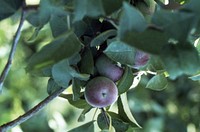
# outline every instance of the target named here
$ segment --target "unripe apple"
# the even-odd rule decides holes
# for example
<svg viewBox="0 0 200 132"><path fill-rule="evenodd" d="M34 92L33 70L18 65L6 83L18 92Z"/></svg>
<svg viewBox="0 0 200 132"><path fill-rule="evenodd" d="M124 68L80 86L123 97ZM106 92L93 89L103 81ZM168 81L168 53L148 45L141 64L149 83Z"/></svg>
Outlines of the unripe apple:
<svg viewBox="0 0 200 132"><path fill-rule="evenodd" d="M85 98L88 103L89 104L94 107L101 108L105 107L110 105L116 101L118 96L118 91L117 87L113 81L105 77L99 76L101 77L97 77L89 81L87 85L86 86L84 94Z"/></svg>
<svg viewBox="0 0 200 132"><path fill-rule="evenodd" d="M149 60L149 54L145 53L145 52L138 50L137 50L135 54L134 61L135 62L133 67L137 69L138 69L146 65Z"/></svg>
<svg viewBox="0 0 200 132"><path fill-rule="evenodd" d="M96 61L95 65L99 74L108 78L114 81L115 82L119 80L122 76L123 74L123 70L124 72L123 68L119 67L116 63L106 56L106 55L103 54L99 56Z"/></svg>

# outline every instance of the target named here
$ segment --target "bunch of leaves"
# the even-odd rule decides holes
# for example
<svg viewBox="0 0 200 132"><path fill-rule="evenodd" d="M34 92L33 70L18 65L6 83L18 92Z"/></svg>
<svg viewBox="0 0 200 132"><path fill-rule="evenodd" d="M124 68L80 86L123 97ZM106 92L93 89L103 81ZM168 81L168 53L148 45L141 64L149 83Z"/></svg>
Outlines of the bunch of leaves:
<svg viewBox="0 0 200 132"><path fill-rule="evenodd" d="M122 123L123 129L128 128L126 130L134 128L135 126L140 127L129 110L126 96L126 92L136 83L140 81L141 76L149 73L153 75L145 87L158 91L165 89L167 85L167 78L175 79L183 75L191 76L195 75L195 81L198 74L200 61L198 52L194 44L194 40L199 37L200 27L200 19L198 15L200 11L199 7L200 1L192 0L174 11L162 9L154 10L150 21L142 10L144 8L138 8L136 4L137 0L112 0L108 1L104 0L71 0L65 1L41 0L38 10L30 12L27 17L28 22L37 29L32 37L33 41L37 39L40 31L44 26L49 24L53 38L54 39L36 52L29 60L26 69L27 72L38 76L49 77L47 90L49 94L62 87L67 88L72 87L72 94L60 95L65 98L74 106L83 110L79 119L83 122L85 114L92 108L86 102L83 95L84 87L91 78L98 76L94 63L96 58L103 53L107 55L112 60L121 65L124 70L123 77L116 83L119 91L119 97L117 102L118 108L118 113L113 113L108 110L109 115L112 119L113 125L116 131L121 131L115 123ZM133 69L135 53L136 50L141 50L151 55L151 58L146 66L140 69ZM93 121L71 131L83 130L87 127L93 129ZM145 8L150 8L147 2L143 1ZM0 16L2 19L9 16L4 14ZM155 1L149 0L150 3L156 5ZM100 123L102 118L97 118ZM189 77L193 79L194 77Z"/></svg>

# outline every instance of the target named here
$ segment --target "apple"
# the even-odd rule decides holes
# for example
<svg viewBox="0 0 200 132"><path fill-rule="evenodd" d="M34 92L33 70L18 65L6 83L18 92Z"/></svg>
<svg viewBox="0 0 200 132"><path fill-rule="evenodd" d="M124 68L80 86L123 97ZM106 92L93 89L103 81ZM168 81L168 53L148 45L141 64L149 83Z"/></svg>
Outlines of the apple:
<svg viewBox="0 0 200 132"><path fill-rule="evenodd" d="M148 56L150 55L142 51L138 50L136 50L135 57L134 58L134 62L135 62L133 67L136 69L138 69L144 66L148 63L150 57Z"/></svg>
<svg viewBox="0 0 200 132"><path fill-rule="evenodd" d="M101 76L97 77L96 77L89 81L86 86L85 89L84 95L86 100L91 106L99 108L103 108L108 106L115 102L117 99L118 95L118 91L117 87L113 81L108 78Z"/></svg>
<svg viewBox="0 0 200 132"><path fill-rule="evenodd" d="M97 59L95 65L99 74L108 78L114 81L115 82L119 80L122 76L124 71L123 68L120 67L113 61L105 55L103 54L101 54Z"/></svg>

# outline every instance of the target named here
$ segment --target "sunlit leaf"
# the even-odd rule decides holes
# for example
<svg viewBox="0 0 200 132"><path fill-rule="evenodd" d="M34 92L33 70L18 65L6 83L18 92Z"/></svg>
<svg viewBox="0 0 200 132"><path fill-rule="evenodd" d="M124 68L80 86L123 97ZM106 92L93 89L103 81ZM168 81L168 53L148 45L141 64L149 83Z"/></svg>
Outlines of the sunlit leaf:
<svg viewBox="0 0 200 132"><path fill-rule="evenodd" d="M122 77L119 81L117 85L118 90L118 94L121 94L127 91L131 86L133 82L133 78L134 78L131 68L127 67L125 69Z"/></svg>
<svg viewBox="0 0 200 132"><path fill-rule="evenodd" d="M128 103L127 97L127 93L123 93L123 95L122 93L118 99L118 110L119 114L122 118L124 120L127 122L130 122L133 126L141 128L141 127L137 122L133 116L130 110Z"/></svg>
<svg viewBox="0 0 200 132"><path fill-rule="evenodd" d="M200 79L200 74L195 75L190 77L188 77L194 81L199 81Z"/></svg>
<svg viewBox="0 0 200 132"><path fill-rule="evenodd" d="M149 80L149 81L146 86L146 88L152 89L153 90L160 91L166 88L168 83L167 80L167 79L164 74L159 74L154 76Z"/></svg>

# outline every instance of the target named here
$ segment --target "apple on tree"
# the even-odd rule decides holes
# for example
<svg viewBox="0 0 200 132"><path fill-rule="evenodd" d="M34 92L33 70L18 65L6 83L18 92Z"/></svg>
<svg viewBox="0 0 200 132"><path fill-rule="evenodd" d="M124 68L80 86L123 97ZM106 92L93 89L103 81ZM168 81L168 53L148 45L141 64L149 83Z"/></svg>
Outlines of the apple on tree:
<svg viewBox="0 0 200 132"><path fill-rule="evenodd" d="M139 69L145 66L148 62L150 58L149 54L146 53L142 51L138 50L136 50L135 57L134 58L134 62L135 62L133 66L133 68L138 69Z"/></svg>
<svg viewBox="0 0 200 132"><path fill-rule="evenodd" d="M101 76L97 77L96 77L90 80L86 86L84 94L85 98L88 103L89 104L94 107L101 108L102 108L106 107L110 105L116 101L118 96L118 91L117 87L113 81L108 78Z"/></svg>
<svg viewBox="0 0 200 132"><path fill-rule="evenodd" d="M122 76L123 74L123 70L124 72L123 68L120 67L113 61L105 55L103 54L101 54L97 59L95 65L99 74L108 78L114 81L115 82L119 80Z"/></svg>

